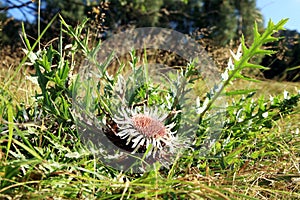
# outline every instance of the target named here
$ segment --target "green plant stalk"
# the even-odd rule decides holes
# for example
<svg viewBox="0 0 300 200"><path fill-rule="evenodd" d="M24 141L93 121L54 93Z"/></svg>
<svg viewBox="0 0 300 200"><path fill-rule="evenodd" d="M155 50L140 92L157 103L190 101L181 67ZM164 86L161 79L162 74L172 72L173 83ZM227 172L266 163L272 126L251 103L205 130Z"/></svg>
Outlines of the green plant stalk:
<svg viewBox="0 0 300 200"><path fill-rule="evenodd" d="M200 120L202 119L206 112L207 112L214 102L222 93L225 88L236 75L239 72L243 69L248 67L251 68L264 68L258 65L257 66L249 63L248 62L254 55L259 54L270 54L274 53L274 52L267 50L263 50L259 48L265 43L278 39L271 36L275 31L282 30L284 29L283 26L288 20L289 19L284 19L280 21L274 26L272 21L270 20L268 24L267 30L266 30L261 37L259 33L258 32L257 24L255 24L254 30L255 38L253 43L249 49L246 47L245 42L243 36L241 40L242 45L242 49L244 54L241 58L240 60L234 60L234 63L235 67L231 74L230 74L228 78L222 85L220 89L213 97L209 102L206 107L200 115Z"/></svg>
<svg viewBox="0 0 300 200"><path fill-rule="evenodd" d="M3 90L7 89L7 88L11 83L19 72L21 68L28 58L30 53L33 51L37 44L39 44L39 43L41 39L48 29L53 23L57 17L58 15L57 13L47 25L45 28L39 36L35 42L32 46L31 48L29 43L28 43L26 35L24 29L24 25L22 22L22 30L24 38L26 43L29 48L29 50L27 54L25 56L21 61L17 68L16 69L14 73L11 77L6 83L3 88Z"/></svg>

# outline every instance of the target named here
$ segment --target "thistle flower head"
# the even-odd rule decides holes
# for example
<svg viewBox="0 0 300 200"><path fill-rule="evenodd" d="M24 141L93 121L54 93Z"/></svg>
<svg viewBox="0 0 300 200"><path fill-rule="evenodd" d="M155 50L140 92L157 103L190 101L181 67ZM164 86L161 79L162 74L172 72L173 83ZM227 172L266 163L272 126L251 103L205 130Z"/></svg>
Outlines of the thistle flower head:
<svg viewBox="0 0 300 200"><path fill-rule="evenodd" d="M126 140L126 145L130 145L133 150L132 153L143 150L148 150L148 154L145 156L148 157L151 155L155 158L157 153L159 157L175 152L174 151L180 144L175 135L177 131L172 131L176 124L173 123L166 125L164 123L168 115L166 114L160 115L157 108L153 109L144 106L144 109L126 109L124 108L120 109L118 115L115 115L113 119L117 124L119 129L116 133L120 138Z"/></svg>

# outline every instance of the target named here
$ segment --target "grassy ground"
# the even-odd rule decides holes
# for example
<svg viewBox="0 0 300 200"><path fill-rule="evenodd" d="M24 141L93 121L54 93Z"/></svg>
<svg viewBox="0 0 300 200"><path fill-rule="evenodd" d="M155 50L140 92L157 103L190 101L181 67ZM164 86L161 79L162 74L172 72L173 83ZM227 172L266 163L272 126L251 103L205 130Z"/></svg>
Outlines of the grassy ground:
<svg viewBox="0 0 300 200"><path fill-rule="evenodd" d="M299 125L299 111L285 118L279 119L269 131L263 134L259 134L254 144L258 146L267 146L256 158L245 160L241 166L232 166L224 168L218 166L221 162L203 159L201 168L189 165L185 168L181 168L180 163L176 164L179 169L173 171L157 170L141 175L125 174L106 167L86 153L80 143L73 141L71 146L66 145L68 139L61 137L40 124L31 129L29 124L27 130L22 130L22 126L17 125L14 129L15 135L30 134L32 130L34 134L30 141L24 138L23 143L29 142L28 146L20 144L14 136L10 153L6 155L7 141L4 135L9 133L5 131L1 133L0 148L0 158L1 162L0 175L0 185L0 199L51 199L55 198L66 199L92 199L96 198L103 199L182 199L230 199L234 198L243 199L295 199L300 198L299 160L300 145L299 132L296 136L296 129ZM32 99L33 91L38 88L25 78L25 74L19 74L8 89L8 96L13 98L14 106L24 105L29 106L33 103ZM239 81L238 88L258 88L259 93L268 95L282 94L284 89L292 91L299 83L280 83L273 81L267 80L259 83L245 84ZM13 70L1 69L1 85L5 84L6 74L12 74ZM72 155L77 149L80 153L78 157ZM236 156L241 156L246 152L242 152ZM24 148L28 155L24 156ZM42 143L49 143L48 146Z"/></svg>
<svg viewBox="0 0 300 200"><path fill-rule="evenodd" d="M150 171L143 173L126 173L112 168L106 165L86 148L80 140L71 113L69 90L64 71L68 69L66 60L60 53L49 48L45 54L35 63L40 67L52 66L53 51L59 60L56 64L56 68L50 68L39 72L39 78L44 80L51 78L51 84L40 83L39 87L27 79L28 71L22 70L14 77L12 83L6 84L15 72L15 65L9 69L1 68L0 77L0 199L178 199L300 199L300 141L299 137L300 117L299 96L294 88L300 89L299 83L279 82L267 80L260 82L236 81L226 89L226 93L238 89L245 91L254 88L259 91L253 96L242 97L238 95L228 99L228 107L225 124L220 137L206 157L200 156L197 141L193 150L188 150L183 156L176 159L169 170L155 163ZM207 124L202 122L196 134L197 139L201 140L206 136L201 130L207 130ZM203 84L198 83L194 87L197 94L202 95ZM284 89L290 92L289 98L284 98ZM269 95L274 97L274 104L270 104Z"/></svg>

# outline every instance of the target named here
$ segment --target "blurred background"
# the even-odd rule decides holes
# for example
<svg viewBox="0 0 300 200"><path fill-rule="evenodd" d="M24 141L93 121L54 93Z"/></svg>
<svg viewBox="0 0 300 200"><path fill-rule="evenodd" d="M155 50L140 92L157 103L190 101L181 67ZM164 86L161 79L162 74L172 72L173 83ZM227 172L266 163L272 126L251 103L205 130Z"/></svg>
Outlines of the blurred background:
<svg viewBox="0 0 300 200"><path fill-rule="evenodd" d="M111 35L127 29L139 27L162 27L172 29L189 35L196 40L206 49L220 68L226 67L229 56L229 49L234 49L238 46L240 38L243 34L248 44L252 42L252 33L254 21L262 32L270 17L276 23L283 18L290 18L285 30L280 32L276 36L283 37L280 41L268 44L264 47L278 52L271 56L259 57L252 61L271 68L266 71L251 71L247 72L249 76L254 76L261 79L272 79L278 81L290 81L295 82L300 81L300 54L299 33L300 27L298 14L296 9L300 7L300 0L294 0L281 1L263 0L150 0L80 0L0 0L0 68L10 68L16 66L22 58L24 45L20 36L21 26L23 22L29 38L33 41L37 38L39 22L42 30L56 14L60 13L68 24L76 26L85 18L90 18L87 27L95 40L104 40ZM41 40L43 45L58 38L60 33L60 23L58 19Z"/></svg>

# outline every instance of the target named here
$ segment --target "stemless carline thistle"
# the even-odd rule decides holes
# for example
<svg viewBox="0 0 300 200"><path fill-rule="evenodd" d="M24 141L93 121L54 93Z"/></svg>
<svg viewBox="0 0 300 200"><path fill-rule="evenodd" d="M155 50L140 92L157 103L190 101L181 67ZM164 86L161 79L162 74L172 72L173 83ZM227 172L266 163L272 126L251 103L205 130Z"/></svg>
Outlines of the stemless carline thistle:
<svg viewBox="0 0 300 200"><path fill-rule="evenodd" d="M176 124L173 123L166 125L164 123L168 115L167 114L159 115L157 108L152 109L145 106L141 109L136 108L134 109L123 108L119 109L118 115L115 115L113 119L117 124L119 129L115 134L122 139L126 139L126 145L132 145L133 150L132 153L134 153L143 148L148 150L148 154L145 156L148 157L151 155L155 158L157 153L159 157L166 155L174 153L174 150L180 145L176 136L175 138L176 131L172 131Z"/></svg>

